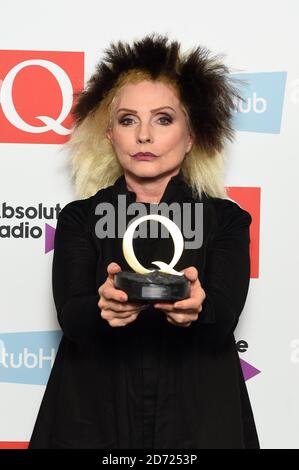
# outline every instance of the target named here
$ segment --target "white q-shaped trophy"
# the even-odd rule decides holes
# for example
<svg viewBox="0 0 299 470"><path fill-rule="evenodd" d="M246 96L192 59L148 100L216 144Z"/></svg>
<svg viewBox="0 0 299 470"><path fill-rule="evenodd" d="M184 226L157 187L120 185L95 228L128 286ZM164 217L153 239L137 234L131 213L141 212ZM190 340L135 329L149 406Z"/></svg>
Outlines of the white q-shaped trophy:
<svg viewBox="0 0 299 470"><path fill-rule="evenodd" d="M184 240L181 232L178 226L167 217L160 215L153 214L138 218L131 223L124 234L122 246L124 256L128 264L135 272L122 271L115 274L114 279L115 287L126 292L128 296L128 301L152 302L163 301L168 301L173 302L187 298L189 294L189 284L184 274L173 269L181 257L184 247ZM133 247L133 238L135 230L138 225L147 220L155 220L163 224L169 231L172 237L174 244L174 253L173 258L169 264L159 261L153 261L152 264L155 264L159 269L150 270L145 268L136 258Z"/></svg>

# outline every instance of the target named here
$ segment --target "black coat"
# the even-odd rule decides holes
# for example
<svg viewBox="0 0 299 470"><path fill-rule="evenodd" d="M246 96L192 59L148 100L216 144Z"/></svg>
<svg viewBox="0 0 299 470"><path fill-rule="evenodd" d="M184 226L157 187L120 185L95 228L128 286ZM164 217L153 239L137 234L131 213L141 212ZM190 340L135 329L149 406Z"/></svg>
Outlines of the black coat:
<svg viewBox="0 0 299 470"><path fill-rule="evenodd" d="M142 448L150 447L150 435L154 449L258 448L259 444L249 399L233 334L246 300L250 278L249 239L250 214L230 200L203 196L203 246L198 249L185 249L181 258L174 268L178 271L194 265L198 270L199 279L207 295L197 321L186 327L174 325L167 321L165 313L151 306L141 312L135 321L123 327L112 327L100 316L98 287L107 279L107 265L114 260L125 270L131 271L122 254L122 238L99 239L95 234L95 206L100 202L111 202L116 207L118 194L126 194L128 204L136 200L136 194L128 189L122 175L112 186L98 191L93 197L68 203L59 214L55 238L53 265L53 293L59 321L63 335L49 379L28 448L93 448L97 449ZM135 238L134 245L136 256L145 267L155 269L150 261L159 260L169 262L172 258L173 243L171 238L150 239ZM170 180L160 202L194 202L190 188L184 181L181 172Z"/></svg>

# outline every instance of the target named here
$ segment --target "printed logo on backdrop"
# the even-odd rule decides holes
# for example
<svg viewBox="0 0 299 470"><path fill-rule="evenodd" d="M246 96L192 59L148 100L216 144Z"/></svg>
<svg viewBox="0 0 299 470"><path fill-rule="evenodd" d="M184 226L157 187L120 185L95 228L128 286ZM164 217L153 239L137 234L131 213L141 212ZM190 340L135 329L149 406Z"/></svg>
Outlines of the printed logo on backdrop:
<svg viewBox="0 0 299 470"><path fill-rule="evenodd" d="M0 334L0 382L25 384L46 385L55 360L61 339L63 334L61 330L55 331L15 333L10 333ZM242 359L240 359L241 366L245 381L248 380L259 374L261 371ZM245 340L239 340L236 344L239 353L247 352L248 344Z"/></svg>
<svg viewBox="0 0 299 470"><path fill-rule="evenodd" d="M0 207L0 239L29 239L27 238L40 239L44 234L44 249L46 254L54 248L55 228L46 222L43 228L40 225L40 221L47 219L57 219L61 208L59 203L54 206L46 206L42 203L32 206L16 206L3 201ZM227 190L228 197L250 213L252 217L252 222L250 228L250 241L251 277L257 278L259 274L259 238L260 216L260 188L248 187L228 187Z"/></svg>
<svg viewBox="0 0 299 470"><path fill-rule="evenodd" d="M250 261L251 267L250 278L259 278L259 250L260 228L260 212L261 190L259 187L227 187L226 189L229 198L238 203L240 207L250 213L252 220L250 227Z"/></svg>
<svg viewBox="0 0 299 470"><path fill-rule="evenodd" d="M44 236L44 252L47 253L52 250L54 246L55 228L46 222L43 227L39 225L46 219L57 219L61 208L59 203L54 206L45 206L42 202L34 206L15 206L6 202L2 202L0 209L0 239L39 239Z"/></svg>
<svg viewBox="0 0 299 470"><path fill-rule="evenodd" d="M245 102L237 101L237 108L234 120L234 129L241 131L247 131L264 133L279 134L281 127L287 72L265 72L261 73L250 73L232 74L232 77L246 81L245 85L238 86L241 95Z"/></svg>
<svg viewBox="0 0 299 470"><path fill-rule="evenodd" d="M240 362L242 371L245 381L246 381L252 378L261 373L261 371L243 359L240 359ZM240 340L236 342L236 345L238 353L243 353L247 352L249 346L247 342L244 340Z"/></svg>
<svg viewBox="0 0 299 470"><path fill-rule="evenodd" d="M62 331L56 331L38 332L10 333L0 334L0 382L4 382L24 384L46 385L56 356L60 341L62 336Z"/></svg>
<svg viewBox="0 0 299 470"><path fill-rule="evenodd" d="M84 86L84 52L67 52L4 50L0 50L0 142L7 143L36 143L57 144L66 142L71 131L72 120L70 113L73 106L73 93L78 93Z"/></svg>

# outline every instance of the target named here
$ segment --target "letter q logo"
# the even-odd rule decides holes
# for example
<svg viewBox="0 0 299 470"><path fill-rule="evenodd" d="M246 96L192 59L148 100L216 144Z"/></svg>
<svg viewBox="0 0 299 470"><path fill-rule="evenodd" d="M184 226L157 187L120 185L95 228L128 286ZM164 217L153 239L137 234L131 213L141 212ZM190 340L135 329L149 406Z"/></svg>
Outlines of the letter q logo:
<svg viewBox="0 0 299 470"><path fill-rule="evenodd" d="M0 51L0 78L1 82L0 95L0 143L65 143L71 131L72 121L70 113L73 105L73 94L83 89L84 77L84 52L49 52L27 51Z"/></svg>

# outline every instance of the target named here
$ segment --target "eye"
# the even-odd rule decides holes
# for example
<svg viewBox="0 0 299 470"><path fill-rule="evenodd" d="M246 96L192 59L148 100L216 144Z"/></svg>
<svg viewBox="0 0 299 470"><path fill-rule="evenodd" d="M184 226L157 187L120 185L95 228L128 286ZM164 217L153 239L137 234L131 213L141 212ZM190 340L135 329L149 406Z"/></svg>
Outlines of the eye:
<svg viewBox="0 0 299 470"><path fill-rule="evenodd" d="M158 118L158 122L162 120L161 124L164 125L168 125L172 123L173 122L173 118L172 117L168 115L165 115ZM135 120L129 117L121 117L118 122L122 125L124 126L128 126L132 124L133 121Z"/></svg>
<svg viewBox="0 0 299 470"><path fill-rule="evenodd" d="M158 119L160 120L158 121L163 120L163 124L162 122L163 125L168 125L172 123L173 119L169 116L163 116Z"/></svg>
<svg viewBox="0 0 299 470"><path fill-rule="evenodd" d="M128 117L126 117L124 118L119 119L118 123L119 122L122 125L126 126L130 125L130 122L128 124L128 121L133 121L134 120Z"/></svg>

